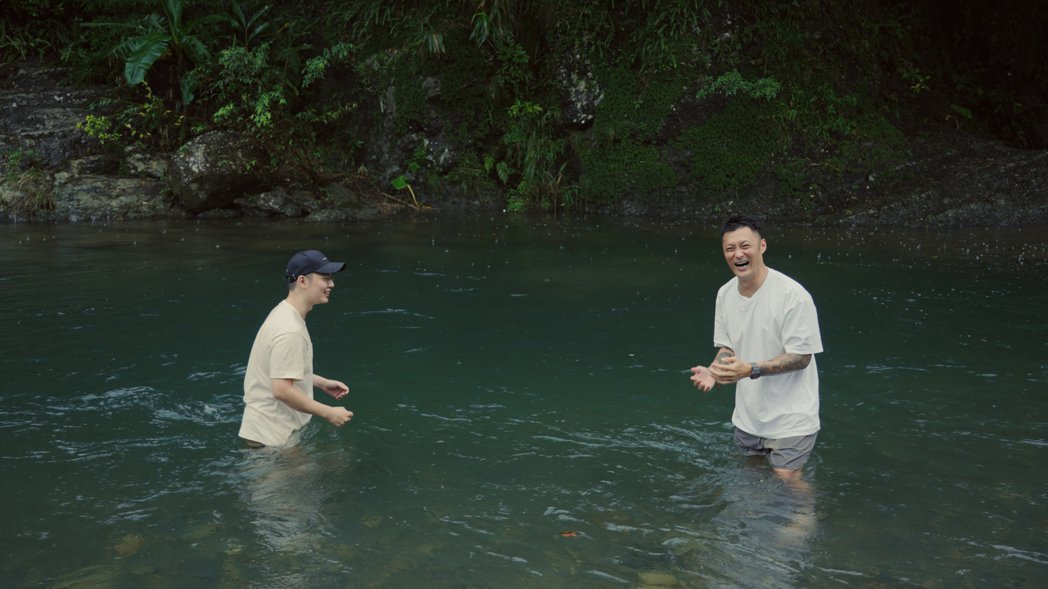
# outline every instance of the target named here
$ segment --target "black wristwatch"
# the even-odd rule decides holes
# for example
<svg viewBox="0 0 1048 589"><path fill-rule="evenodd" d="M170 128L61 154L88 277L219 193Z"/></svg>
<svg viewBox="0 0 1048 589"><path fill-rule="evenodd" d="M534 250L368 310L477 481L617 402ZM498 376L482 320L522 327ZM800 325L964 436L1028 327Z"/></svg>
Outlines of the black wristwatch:
<svg viewBox="0 0 1048 589"><path fill-rule="evenodd" d="M751 363L751 373L750 378L754 380L760 378L762 372L759 364L755 363Z"/></svg>

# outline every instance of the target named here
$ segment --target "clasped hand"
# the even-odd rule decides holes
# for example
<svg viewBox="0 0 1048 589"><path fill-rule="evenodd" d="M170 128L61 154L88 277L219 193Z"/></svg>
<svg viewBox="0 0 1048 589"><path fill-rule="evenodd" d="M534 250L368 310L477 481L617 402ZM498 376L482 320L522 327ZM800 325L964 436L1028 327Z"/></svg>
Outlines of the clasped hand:
<svg viewBox="0 0 1048 589"><path fill-rule="evenodd" d="M749 376L752 371L749 363L741 361L734 357L726 357L708 367L696 366L691 368L692 375L690 379L698 389L708 392L717 384L725 385L734 383Z"/></svg>
<svg viewBox="0 0 1048 589"><path fill-rule="evenodd" d="M751 367L749 363L740 360L736 357L732 356L730 357L722 358L711 365L709 369L713 379L720 384L731 384L750 376L751 372Z"/></svg>

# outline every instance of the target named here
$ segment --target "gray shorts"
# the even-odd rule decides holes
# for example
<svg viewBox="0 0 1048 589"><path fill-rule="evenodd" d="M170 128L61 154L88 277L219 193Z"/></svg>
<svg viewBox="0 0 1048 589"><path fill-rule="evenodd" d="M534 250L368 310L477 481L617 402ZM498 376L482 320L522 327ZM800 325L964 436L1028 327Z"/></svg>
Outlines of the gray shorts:
<svg viewBox="0 0 1048 589"><path fill-rule="evenodd" d="M770 439L758 437L745 432L735 426L734 431L734 440L735 446L748 456L766 456L772 467L790 470L796 470L800 468L808 461L815 444L817 433L805 436Z"/></svg>

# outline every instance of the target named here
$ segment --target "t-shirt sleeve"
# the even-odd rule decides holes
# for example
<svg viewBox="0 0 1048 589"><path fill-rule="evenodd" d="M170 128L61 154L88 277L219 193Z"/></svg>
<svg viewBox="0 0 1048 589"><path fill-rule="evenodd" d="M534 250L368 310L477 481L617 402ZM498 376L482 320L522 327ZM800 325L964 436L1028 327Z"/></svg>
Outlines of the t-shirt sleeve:
<svg viewBox="0 0 1048 589"><path fill-rule="evenodd" d="M723 306L724 291L723 288L717 293L716 301L714 323L714 332L713 343L715 348L720 348L722 347L733 348L728 334L725 322Z"/></svg>
<svg viewBox="0 0 1048 589"><path fill-rule="evenodd" d="M783 321L783 346L786 353L801 354L814 354L823 352L816 308L810 295L802 291L789 298Z"/></svg>
<svg viewBox="0 0 1048 589"><path fill-rule="evenodd" d="M293 333L278 334L274 339L270 359L270 378L284 378L299 381L305 379L305 372L307 348L307 344L301 335Z"/></svg>

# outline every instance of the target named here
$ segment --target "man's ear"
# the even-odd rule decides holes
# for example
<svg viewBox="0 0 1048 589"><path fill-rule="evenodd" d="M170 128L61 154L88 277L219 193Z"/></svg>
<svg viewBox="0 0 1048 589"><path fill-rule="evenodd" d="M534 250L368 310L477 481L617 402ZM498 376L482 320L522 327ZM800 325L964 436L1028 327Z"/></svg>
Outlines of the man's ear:
<svg viewBox="0 0 1048 589"><path fill-rule="evenodd" d="M762 238L760 244L760 249L762 255L766 250L767 248L766 240Z"/></svg>

